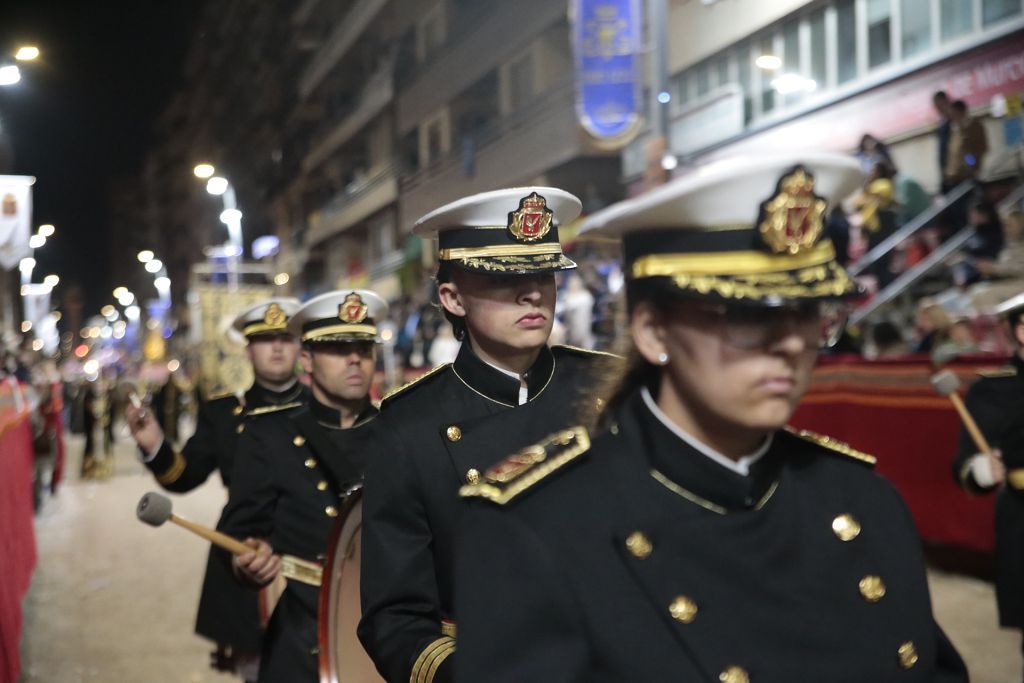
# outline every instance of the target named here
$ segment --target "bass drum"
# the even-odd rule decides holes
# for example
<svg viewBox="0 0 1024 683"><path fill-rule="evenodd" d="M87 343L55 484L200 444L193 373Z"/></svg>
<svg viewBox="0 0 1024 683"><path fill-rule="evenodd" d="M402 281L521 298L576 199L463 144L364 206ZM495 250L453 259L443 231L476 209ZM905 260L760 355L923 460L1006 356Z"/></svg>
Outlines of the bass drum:
<svg viewBox="0 0 1024 683"><path fill-rule="evenodd" d="M384 683L384 679L378 674L374 665L357 638L356 629L361 615L360 596L360 571L362 508L362 491L355 491L348 497L332 530L321 587L318 623L318 633L320 649L319 667L321 683Z"/></svg>

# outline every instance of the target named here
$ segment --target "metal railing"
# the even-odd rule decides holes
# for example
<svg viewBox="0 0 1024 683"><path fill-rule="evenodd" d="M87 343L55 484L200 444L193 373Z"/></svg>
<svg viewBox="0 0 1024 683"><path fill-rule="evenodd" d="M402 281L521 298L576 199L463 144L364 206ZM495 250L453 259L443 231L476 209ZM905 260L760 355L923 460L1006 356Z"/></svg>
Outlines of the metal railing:
<svg viewBox="0 0 1024 683"><path fill-rule="evenodd" d="M850 317L849 324L854 325L860 323L880 308L893 300L944 263L946 259L959 251L976 233L974 226L966 226L932 252L926 257L903 273L875 295L871 300L856 309ZM998 204L997 211L1000 215L1024 199L1024 185L1018 187ZM876 248L882 247L886 242L882 242ZM963 187L964 183L957 187L955 191Z"/></svg>
<svg viewBox="0 0 1024 683"><path fill-rule="evenodd" d="M853 275L859 275L872 264L887 254L903 242L928 225L946 210L961 200L976 187L974 180L969 180L961 183L943 197L943 200L913 218L903 226L863 255L846 269Z"/></svg>

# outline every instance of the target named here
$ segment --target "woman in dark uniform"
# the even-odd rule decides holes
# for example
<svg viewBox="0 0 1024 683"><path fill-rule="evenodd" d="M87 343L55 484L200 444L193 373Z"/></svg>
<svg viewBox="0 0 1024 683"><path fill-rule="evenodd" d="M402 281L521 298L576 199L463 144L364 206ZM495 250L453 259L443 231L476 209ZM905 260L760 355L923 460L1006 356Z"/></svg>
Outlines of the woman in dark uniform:
<svg viewBox="0 0 1024 683"><path fill-rule="evenodd" d="M909 514L897 491L872 471L873 458L829 439L784 429L808 383L819 347L841 329L830 304L857 293L857 287L835 260L833 245L822 236L827 201L848 195L861 180L857 164L844 156L816 155L720 161L607 212L598 232L624 238L630 347L625 371L607 395L601 432L571 427L500 462L461 494L473 502L465 518L456 578L460 636L456 660L457 680L472 682L771 682L966 681L963 663L933 619L920 542Z"/></svg>

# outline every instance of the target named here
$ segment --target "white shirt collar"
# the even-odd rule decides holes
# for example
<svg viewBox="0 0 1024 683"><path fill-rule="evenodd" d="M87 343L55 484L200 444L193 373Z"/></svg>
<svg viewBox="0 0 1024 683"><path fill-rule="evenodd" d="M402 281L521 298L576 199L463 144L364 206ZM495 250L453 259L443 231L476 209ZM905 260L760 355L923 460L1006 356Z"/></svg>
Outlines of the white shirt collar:
<svg viewBox="0 0 1024 683"><path fill-rule="evenodd" d="M481 358L484 363L498 371L508 376L517 380L520 384L518 399L518 404L521 405L525 404L528 400L529 389L527 383L522 376L517 373L511 371L500 367Z"/></svg>
<svg viewBox="0 0 1024 683"><path fill-rule="evenodd" d="M769 449L773 439L773 434L769 435L758 449L751 453L734 460L711 448L686 432L670 420L659 408L646 387L643 387L641 393L645 404L655 417L674 434L696 450L720 465L743 476L749 475L751 466L763 457Z"/></svg>

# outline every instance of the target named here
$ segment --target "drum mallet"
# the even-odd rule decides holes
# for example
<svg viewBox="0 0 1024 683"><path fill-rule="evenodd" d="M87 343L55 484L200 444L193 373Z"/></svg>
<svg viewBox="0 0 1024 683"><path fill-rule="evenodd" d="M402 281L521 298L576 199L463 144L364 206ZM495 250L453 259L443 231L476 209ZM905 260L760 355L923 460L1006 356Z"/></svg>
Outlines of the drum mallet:
<svg viewBox="0 0 1024 683"><path fill-rule="evenodd" d="M172 513L172 503L170 499L158 493L148 492L140 499L136 511L138 519L156 528L169 521L205 539L215 545L235 555L240 555L253 551L253 548L230 536L183 518ZM289 555L282 555L282 574L287 578L316 586L320 585L322 570L317 564Z"/></svg>
<svg viewBox="0 0 1024 683"><path fill-rule="evenodd" d="M979 452L983 453L993 462L994 457L990 446L963 402L958 392L960 381L956 374L949 370L945 370L931 376L931 384L940 395L947 396L954 406Z"/></svg>

